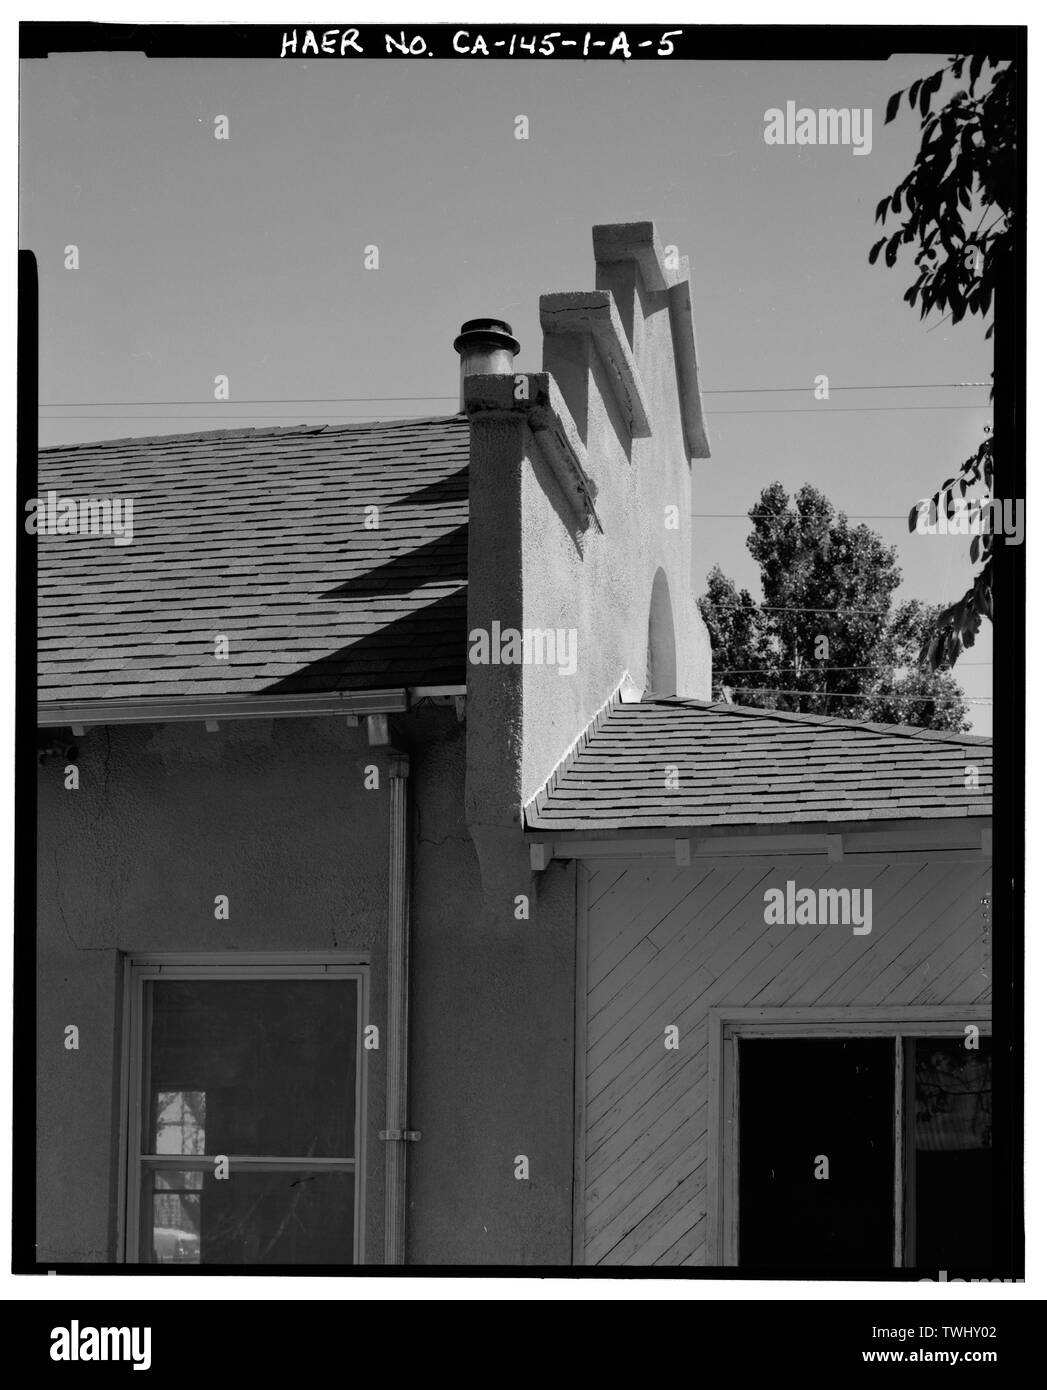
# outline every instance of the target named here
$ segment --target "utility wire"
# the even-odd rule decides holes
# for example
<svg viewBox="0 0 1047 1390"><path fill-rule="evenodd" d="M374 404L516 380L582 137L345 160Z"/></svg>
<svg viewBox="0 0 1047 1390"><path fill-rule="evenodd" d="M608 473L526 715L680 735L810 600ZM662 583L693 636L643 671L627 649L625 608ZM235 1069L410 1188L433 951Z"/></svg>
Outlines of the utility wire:
<svg viewBox="0 0 1047 1390"><path fill-rule="evenodd" d="M816 406L772 408L753 410L727 410L715 409L704 412L707 416L726 415L750 415L796 413L820 413L827 415L838 413L881 413L923 411L945 411L952 410L985 411L990 408L982 404L967 405L955 404L938 405L829 407Z"/></svg>
<svg viewBox="0 0 1047 1390"><path fill-rule="evenodd" d="M865 694L825 691L815 691L776 687L748 687L730 686L731 690L747 694L770 694L794 697L806 697L820 699L846 699L873 702L878 698L885 699L892 698L888 692ZM929 696L909 697L904 700L895 700L895 703L914 704L938 704L953 705L962 701L973 704L993 704L993 697L985 696L968 696L961 694L945 698Z"/></svg>
<svg viewBox="0 0 1047 1390"><path fill-rule="evenodd" d="M812 406L772 408L752 410L713 409L705 412L706 416L753 416L765 414L804 413L820 413L824 415L843 413L885 413L962 410L985 413L988 408L983 405L916 405L912 406L879 406L835 407ZM320 415L312 412L289 411L278 413L226 416L234 419L247 418L265 420L297 419L305 415L312 420L337 420L355 418L382 418L374 412L346 412ZM69 415L50 417L56 422L78 419L213 419L219 417L192 412L184 415L127 414ZM226 414L223 402L213 402L215 406L223 407L222 413ZM458 398L444 397L431 399L449 400ZM185 404L212 404L199 402ZM277 402L261 402L269 405ZM42 408L65 408L54 406ZM236 401L242 404L252 403Z"/></svg>
<svg viewBox="0 0 1047 1390"><path fill-rule="evenodd" d="M812 663L808 669L811 673L872 671L881 670L879 666L872 665L866 666L824 666L819 663ZM715 668L712 674L717 675L760 674L768 674L767 668ZM992 666L993 662L983 661L966 663L966 667L981 666ZM903 668L891 668L897 670Z"/></svg>
<svg viewBox="0 0 1047 1390"><path fill-rule="evenodd" d="M794 512L758 512L754 514L747 513L709 513L701 512L688 514L693 519L753 519L766 516L790 516L794 518L798 515ZM846 509L841 509L843 514L847 519L868 520L908 520L908 514L864 514L854 513ZM962 532L957 534L982 534L973 532ZM809 610L813 611L835 611L833 610Z"/></svg>
<svg viewBox="0 0 1047 1390"><path fill-rule="evenodd" d="M440 395L436 396L370 396L327 398L267 398L239 400L235 403L256 405L289 404L317 404L407 401L434 401L458 399L457 395ZM39 403L41 408L136 406L187 406L201 404L224 406L224 401L203 402L197 399L187 400L139 401L92 401Z"/></svg>
<svg viewBox="0 0 1047 1390"><path fill-rule="evenodd" d="M303 412L288 412L280 414L234 414L223 411L224 418L231 420L297 420L305 418L309 423L320 420L366 419L380 422L385 419L392 421L404 419L402 415L383 415L372 412L346 412L336 415L307 415ZM219 421L218 415L194 413L177 414L97 414L45 417L41 423L61 423L74 420L139 420L144 422L154 420L184 420L197 419ZM409 423L411 417L406 417Z"/></svg>
<svg viewBox="0 0 1047 1390"><path fill-rule="evenodd" d="M761 606L757 608L738 608L738 611L752 614L774 612L833 613L841 612L856 613L872 613L890 617L889 610L875 607L857 607L839 606L831 608L811 608L795 606ZM735 608L738 606L727 603L713 603L703 600L707 606L717 608Z"/></svg>
<svg viewBox="0 0 1047 1390"><path fill-rule="evenodd" d="M840 391L942 389L966 389L988 387L994 383L974 381L976 382L878 384L847 385L843 386L829 384L830 391ZM703 388L703 394L791 393L808 393L813 389L810 385L801 387L764 388Z"/></svg>
<svg viewBox="0 0 1047 1390"><path fill-rule="evenodd" d="M455 394L427 396L364 396L329 398L281 398L247 399L238 403L245 404L322 404L405 401L436 401L458 399ZM964 389L991 386L991 382L954 382L940 383L867 384L840 386L829 386L831 390L844 391L877 390ZM163 401L106 401L52 402L40 403L40 408L64 408L134 406L176 406L201 404L196 400L167 400ZM815 389L811 386L793 387L727 388L703 388L703 394L808 393ZM214 405L224 404L215 400Z"/></svg>

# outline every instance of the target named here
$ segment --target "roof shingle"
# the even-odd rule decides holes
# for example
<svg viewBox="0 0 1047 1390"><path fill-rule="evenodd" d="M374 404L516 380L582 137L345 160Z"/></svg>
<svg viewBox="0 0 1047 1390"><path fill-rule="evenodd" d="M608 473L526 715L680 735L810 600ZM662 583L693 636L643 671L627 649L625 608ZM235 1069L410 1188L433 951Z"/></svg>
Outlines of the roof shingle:
<svg viewBox="0 0 1047 1390"><path fill-rule="evenodd" d="M528 830L600 830L885 820L991 815L992 784L991 740L973 736L688 700L662 699L616 705L525 811ZM977 786L967 786L971 766L977 768Z"/></svg>
<svg viewBox="0 0 1047 1390"><path fill-rule="evenodd" d="M341 691L464 683L469 441L467 420L459 416L333 427L217 432L77 445L41 451L38 488L64 497L133 498L133 542L122 546L100 535L38 535L39 696L42 701L184 695L239 695ZM215 636L229 637L229 660L215 659Z"/></svg>

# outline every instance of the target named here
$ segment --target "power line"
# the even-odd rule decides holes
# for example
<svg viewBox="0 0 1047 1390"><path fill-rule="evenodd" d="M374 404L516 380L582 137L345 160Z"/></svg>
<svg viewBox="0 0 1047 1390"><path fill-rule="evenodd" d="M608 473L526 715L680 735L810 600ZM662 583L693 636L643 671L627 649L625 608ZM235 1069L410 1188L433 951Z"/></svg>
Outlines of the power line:
<svg viewBox="0 0 1047 1390"><path fill-rule="evenodd" d="M692 519L753 519L766 516L797 516L796 512L786 513L769 512L765 511L752 514L748 513L689 513ZM908 520L908 514L860 514L844 510L843 514L847 519L868 520ZM834 610L810 610L814 611L836 611Z"/></svg>
<svg viewBox="0 0 1047 1390"><path fill-rule="evenodd" d="M861 700L872 704L878 699L893 699L889 692L866 694L859 694L825 691L814 691L775 687L746 687L730 686L731 690L747 694L770 694L794 697L807 697L819 699L840 699ZM953 705L962 701L972 704L993 704L993 697L986 696L978 697L959 694L951 697L942 698L930 696L908 697L903 700L895 699L894 703L907 704L940 704Z"/></svg>
<svg viewBox="0 0 1047 1390"><path fill-rule="evenodd" d="M105 414L71 415L46 418L40 423L63 423L74 420L139 420L145 422L155 420L184 420L197 419L217 421L219 417L210 414L188 413L177 414L150 414L146 415L132 414ZM398 414L392 415L373 412L346 412L336 415L310 415L307 422L322 420L367 419L401 419L406 417ZM227 420L270 420L302 419L305 412L289 412L269 415L229 413L222 411Z"/></svg>
<svg viewBox="0 0 1047 1390"><path fill-rule="evenodd" d="M928 383L870 384L838 386L830 384L830 391L847 391L961 389L988 387L994 383L978 381L974 382ZM703 394L794 393L810 393L813 388L809 385L804 387L760 388L703 388Z"/></svg>
<svg viewBox="0 0 1047 1390"><path fill-rule="evenodd" d="M316 404L406 401L434 401L458 399L457 395L440 395L436 396L368 396L329 398L266 398L237 400L241 404ZM194 399L189 400L139 401L93 401L40 403L40 408L54 408L132 406L188 406L200 404L222 406L225 402L218 400L204 402Z"/></svg>
<svg viewBox="0 0 1047 1390"><path fill-rule="evenodd" d="M714 409L704 412L708 416L756 416L765 414L818 413L829 415L841 413L891 413L921 411L945 411L956 410L986 413L987 409L984 405L916 405L904 406L824 407L820 406L788 407L751 410ZM227 418L279 419L298 418L304 415L313 420L337 420L349 418L373 418L374 412L345 412L321 415L310 411L291 411L249 416L227 414L223 402L213 402ZM218 416L193 413L182 415L143 415L122 413L98 415L68 415L52 417L55 422L78 419L214 419ZM164 402L150 403L142 402L143 406L155 404L213 404L205 402ZM412 398L412 400L451 400L457 397ZM67 408L56 403L38 408ZM275 401L265 401L258 404L275 404ZM240 404L252 404L250 401L236 401Z"/></svg>
<svg viewBox="0 0 1047 1390"><path fill-rule="evenodd" d="M706 600L702 600L708 607L719 608L727 608L751 614L777 612L830 613L872 613L890 617L889 609L874 607L860 607L838 606L830 608L811 608L795 606L763 606L751 608L742 608L737 605L728 603L714 603Z"/></svg>
<svg viewBox="0 0 1047 1390"><path fill-rule="evenodd" d="M956 405L877 406L837 407L812 406L791 408L772 408L757 410L710 410L704 413L710 416L719 415L751 415L793 413L820 413L827 415L838 413L879 413L921 411L944 411L953 410L984 411L988 408L984 404L970 405Z"/></svg>
<svg viewBox="0 0 1047 1390"><path fill-rule="evenodd" d="M457 399L456 394L438 395L365 396L326 398L252 398L237 402L243 404L325 404L397 401L436 401ZM832 391L962 389L991 386L991 382L970 382L877 384L860 384L830 387ZM195 400L129 401L110 401L48 402L40 403L40 408L70 408L136 406L187 406L206 403ZM727 388L703 388L703 394L758 394L809 393L815 388L809 386L789 387ZM214 401L214 405L223 405L221 401Z"/></svg>
<svg viewBox="0 0 1047 1390"><path fill-rule="evenodd" d="M819 673L830 672L880 671L881 667L875 665L859 666L825 666L813 663L808 669L812 672ZM767 668L715 668L712 674L717 675L760 674L768 674ZM991 661L965 663L965 668L976 666L993 666Z"/></svg>

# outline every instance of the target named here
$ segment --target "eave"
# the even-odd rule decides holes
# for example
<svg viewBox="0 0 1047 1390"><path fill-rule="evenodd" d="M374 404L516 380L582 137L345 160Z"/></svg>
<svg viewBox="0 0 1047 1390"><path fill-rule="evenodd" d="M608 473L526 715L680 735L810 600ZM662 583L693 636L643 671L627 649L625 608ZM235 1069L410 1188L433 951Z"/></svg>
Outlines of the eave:
<svg viewBox="0 0 1047 1390"><path fill-rule="evenodd" d="M308 694L276 694L118 698L39 702L37 709L37 727L80 727L146 723L201 722L285 718L306 718L334 715L359 718L377 714L403 713L422 699L463 700L465 696L465 686L427 686L406 688Z"/></svg>
<svg viewBox="0 0 1047 1390"><path fill-rule="evenodd" d="M992 856L991 815L975 815L812 823L800 832L794 823L775 825L764 824L643 829L604 829L557 831L525 831L524 840L530 847L532 867L542 869L552 860L594 860L617 858L671 861L681 867L697 860L718 860L737 857L775 859L782 856L814 856L836 862L893 863L902 859L925 858L968 861L973 857Z"/></svg>

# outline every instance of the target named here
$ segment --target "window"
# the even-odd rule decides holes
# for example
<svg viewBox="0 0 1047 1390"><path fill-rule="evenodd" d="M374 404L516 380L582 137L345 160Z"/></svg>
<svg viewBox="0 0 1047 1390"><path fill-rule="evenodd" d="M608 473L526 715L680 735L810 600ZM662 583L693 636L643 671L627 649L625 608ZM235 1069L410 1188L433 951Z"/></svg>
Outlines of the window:
<svg viewBox="0 0 1047 1390"><path fill-rule="evenodd" d="M765 1272L799 1268L843 1273L904 1267L955 1272L988 1270L992 1265L992 1043L988 1018L837 1019L803 1023L789 1010L776 1022L770 1009L749 1023L740 1009L732 1018L715 1018L722 1058L721 1088L711 1097L723 1135L722 1159L714 1180L714 1238L723 1263Z"/></svg>
<svg viewBox="0 0 1047 1390"><path fill-rule="evenodd" d="M810 1269L892 1268L893 1151L892 1134L893 1050L891 1038L782 1039L742 1038L739 1047L741 1121L739 1265L758 1270L791 1264Z"/></svg>
<svg viewBox="0 0 1047 1390"><path fill-rule="evenodd" d="M905 1040L906 1150L902 1160L905 1172L905 1265L959 1270L965 1266L987 1268L992 1264L991 1220L992 1140L992 1038L983 1037L977 1050L967 1049L953 1037Z"/></svg>
<svg viewBox="0 0 1047 1390"><path fill-rule="evenodd" d="M364 967L332 963L232 965L139 962L130 966L126 1258L132 1262L193 1265L348 1264L357 1258L359 1219L359 1155Z"/></svg>

